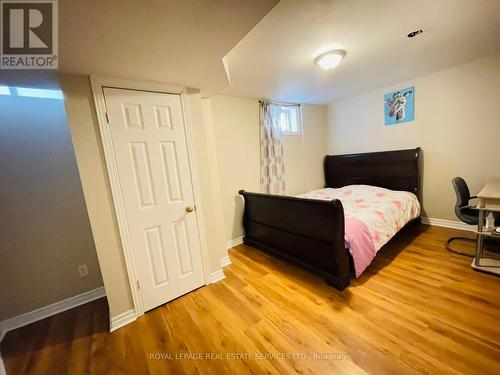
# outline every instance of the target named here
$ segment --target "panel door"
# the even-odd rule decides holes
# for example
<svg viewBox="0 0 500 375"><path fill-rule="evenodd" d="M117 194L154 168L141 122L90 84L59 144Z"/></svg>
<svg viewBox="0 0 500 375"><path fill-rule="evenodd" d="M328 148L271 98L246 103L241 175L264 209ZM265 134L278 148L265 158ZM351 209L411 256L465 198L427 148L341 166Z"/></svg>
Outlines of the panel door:
<svg viewBox="0 0 500 375"><path fill-rule="evenodd" d="M145 312L204 285L204 275L197 222L194 210L194 198L180 95L110 88L103 88L124 205L131 244L137 271L142 298Z"/></svg>

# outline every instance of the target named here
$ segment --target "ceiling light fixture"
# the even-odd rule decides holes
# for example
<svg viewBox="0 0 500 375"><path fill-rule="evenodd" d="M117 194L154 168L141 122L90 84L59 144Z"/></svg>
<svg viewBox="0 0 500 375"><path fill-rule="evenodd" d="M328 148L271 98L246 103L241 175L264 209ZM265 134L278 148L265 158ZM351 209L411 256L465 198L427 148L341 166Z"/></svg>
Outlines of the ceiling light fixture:
<svg viewBox="0 0 500 375"><path fill-rule="evenodd" d="M345 50L332 50L323 53L316 57L315 61L322 69L327 70L335 68L341 61L346 54Z"/></svg>

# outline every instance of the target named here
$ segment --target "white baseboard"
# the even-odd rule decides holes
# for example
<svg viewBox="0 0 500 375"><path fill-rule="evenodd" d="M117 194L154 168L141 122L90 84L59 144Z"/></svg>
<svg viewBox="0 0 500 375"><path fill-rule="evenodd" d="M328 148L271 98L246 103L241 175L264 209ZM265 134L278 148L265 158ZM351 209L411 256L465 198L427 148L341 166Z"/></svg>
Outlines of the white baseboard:
<svg viewBox="0 0 500 375"><path fill-rule="evenodd" d="M441 219L425 217L421 217L423 224L448 228L461 230L468 231L473 231L477 230L477 226L469 225L460 221L457 221ZM227 248L229 249L243 243L244 236L242 236L231 240L227 242ZM223 268L222 260L226 257L221 258L221 264Z"/></svg>
<svg viewBox="0 0 500 375"><path fill-rule="evenodd" d="M229 255L222 257L220 260L221 267L223 268L231 264L231 261Z"/></svg>
<svg viewBox="0 0 500 375"><path fill-rule="evenodd" d="M65 299L43 307L37 309L30 312L13 317L0 322L0 343L5 334L10 331L27 325L46 318L81 305L103 297L105 296L104 286L96 289Z"/></svg>
<svg viewBox="0 0 500 375"><path fill-rule="evenodd" d="M238 245L242 244L244 236L242 236L228 241L227 244L227 248L229 249Z"/></svg>
<svg viewBox="0 0 500 375"><path fill-rule="evenodd" d="M443 219L439 219L426 217L422 217L422 223L425 224L433 226L445 227L446 228L462 230L467 231L473 231L477 230L477 226L469 225L465 223L458 221L447 220Z"/></svg>
<svg viewBox="0 0 500 375"><path fill-rule="evenodd" d="M126 311L125 312L118 315L110 318L110 332L112 332L136 320L137 318L135 311L133 309Z"/></svg>
<svg viewBox="0 0 500 375"><path fill-rule="evenodd" d="M231 261L228 255L221 258L220 259L220 263L221 267L218 271L214 272L208 276L208 283L211 284L215 283L224 279L225 275L223 269L226 266L231 264Z"/></svg>
<svg viewBox="0 0 500 375"><path fill-rule="evenodd" d="M222 269L219 270L213 273L209 276L209 280L210 284L212 284L222 280L225 278L225 275Z"/></svg>

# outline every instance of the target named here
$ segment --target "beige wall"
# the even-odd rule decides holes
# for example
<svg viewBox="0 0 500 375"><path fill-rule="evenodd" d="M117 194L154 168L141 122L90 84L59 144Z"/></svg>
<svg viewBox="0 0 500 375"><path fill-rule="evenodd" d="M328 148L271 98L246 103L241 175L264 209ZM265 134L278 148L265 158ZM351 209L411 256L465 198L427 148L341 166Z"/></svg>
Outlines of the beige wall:
<svg viewBox="0 0 500 375"><path fill-rule="evenodd" d="M259 123L259 105L256 99L218 95L206 100L205 106L210 109L212 115L219 171L221 182L221 195L227 241L243 236L243 229L241 224L243 207L242 198L236 193L241 189L249 191L260 191L260 146ZM303 136L284 136L285 170L287 189L287 194L292 195L324 186L322 167L322 161L326 151L326 140L324 136L326 125L326 108L322 106L303 105Z"/></svg>
<svg viewBox="0 0 500 375"><path fill-rule="evenodd" d="M324 187L323 160L326 154L326 148L327 144L325 136L327 129L327 107L323 106L309 105L302 105L302 111L303 129L302 136L284 136L285 167L287 184L287 195L296 195L308 191Z"/></svg>
<svg viewBox="0 0 500 375"><path fill-rule="evenodd" d="M221 190L219 172L217 166L215 143L213 136L213 126L210 117L206 117L205 109L199 91L195 90L190 90L188 96L190 111L199 181L201 190L201 196L202 202L197 202L197 206L201 206L204 219L204 230L208 247L208 262L209 274L218 271L221 267L221 258L227 256L227 250L225 240L225 236L223 214L221 210Z"/></svg>
<svg viewBox="0 0 500 375"><path fill-rule="evenodd" d="M1 95L0 100L0 198L2 204L0 211L0 321L25 313L102 286L102 281L88 218L65 113L63 100L7 96ZM80 264L87 264L89 274L85 277L79 277L78 268Z"/></svg>
<svg viewBox="0 0 500 375"><path fill-rule="evenodd" d="M408 148L422 146L424 158L423 185L423 201L424 215L433 218L456 220L453 209L455 199L450 180L456 176L462 176L469 183L472 193L476 193L489 178L500 176L500 53L473 62L449 68L359 96L333 103L329 107L329 124L328 149L330 153L364 152ZM415 85L415 121L395 126L384 126L383 95L389 91Z"/></svg>
<svg viewBox="0 0 500 375"><path fill-rule="evenodd" d="M66 99L66 107L79 169L100 265L110 309L110 317L115 316L133 308L127 275L111 193L89 80L89 76L65 75L60 76L61 83ZM227 255L224 237L222 213L218 208L217 198L219 194L219 178L217 174L213 139L208 138L203 115L201 99L198 91L190 90L188 94L189 112L191 118L195 150L197 160L199 181L202 194L202 202L196 202L203 212L205 225L202 232L206 238L208 249L207 267L209 274L220 270L220 258Z"/></svg>
<svg viewBox="0 0 500 375"><path fill-rule="evenodd" d="M133 308L120 240L106 167L90 84L89 76L62 74L59 79L65 98L66 110L82 185L105 288L108 300L111 318Z"/></svg>
<svg viewBox="0 0 500 375"><path fill-rule="evenodd" d="M253 99L223 96L216 96L210 99L213 120L218 166L220 174L222 206L225 226L225 237L226 241L237 238L243 235L243 230L241 225L243 206L242 198L236 193L241 189L252 191L260 191L260 177L259 124L258 101Z"/></svg>

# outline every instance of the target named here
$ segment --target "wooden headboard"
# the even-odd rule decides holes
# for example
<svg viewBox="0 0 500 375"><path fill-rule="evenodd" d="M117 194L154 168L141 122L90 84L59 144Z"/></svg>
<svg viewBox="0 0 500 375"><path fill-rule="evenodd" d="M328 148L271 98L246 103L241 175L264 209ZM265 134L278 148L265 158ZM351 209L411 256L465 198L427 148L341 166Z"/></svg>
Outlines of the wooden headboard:
<svg viewBox="0 0 500 375"><path fill-rule="evenodd" d="M341 155L327 155L324 160L324 168L326 187L336 188L348 185L360 184L377 186L393 190L408 191L413 193L420 198L420 167L421 147L413 149Z"/></svg>

